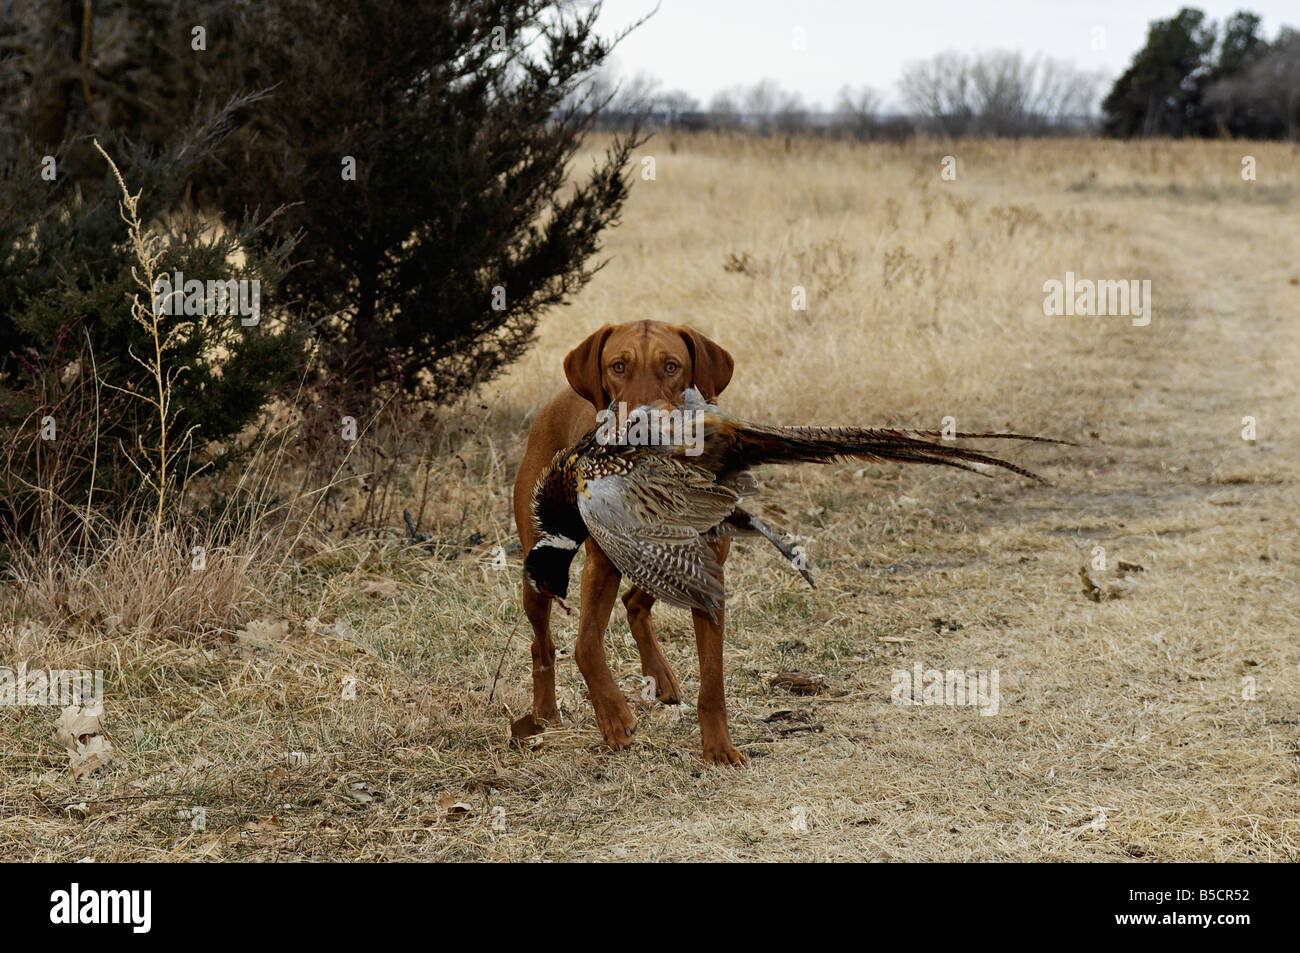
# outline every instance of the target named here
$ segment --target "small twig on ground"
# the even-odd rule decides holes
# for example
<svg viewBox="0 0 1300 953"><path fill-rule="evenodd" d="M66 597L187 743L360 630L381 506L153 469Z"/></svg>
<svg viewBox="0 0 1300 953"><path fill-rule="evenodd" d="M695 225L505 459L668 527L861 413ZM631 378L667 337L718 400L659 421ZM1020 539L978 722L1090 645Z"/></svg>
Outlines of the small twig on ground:
<svg viewBox="0 0 1300 953"><path fill-rule="evenodd" d="M411 538L418 542L425 542L430 538L425 534L419 533L411 513L409 509L404 509L402 514Z"/></svg>
<svg viewBox="0 0 1300 953"><path fill-rule="evenodd" d="M503 646L494 675L489 695L488 704L492 703L496 687L504 660L505 655L508 649L514 634L519 624L520 618L517 618L515 623L512 627Z"/></svg>

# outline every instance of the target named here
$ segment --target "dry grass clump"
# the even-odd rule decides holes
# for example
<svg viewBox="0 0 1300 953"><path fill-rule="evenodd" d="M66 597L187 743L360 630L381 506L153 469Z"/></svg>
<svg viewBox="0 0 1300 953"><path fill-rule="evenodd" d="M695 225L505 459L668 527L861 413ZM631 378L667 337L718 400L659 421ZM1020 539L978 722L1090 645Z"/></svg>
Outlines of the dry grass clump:
<svg viewBox="0 0 1300 953"><path fill-rule="evenodd" d="M241 619L257 599L254 565L272 559L264 538L246 533L227 541L211 530L197 535L181 526L142 526L125 521L117 525L98 527L76 546L52 539L14 551L7 573L14 589L7 590L11 613L30 612L61 628L102 627L106 633L137 632L178 640L202 639Z"/></svg>

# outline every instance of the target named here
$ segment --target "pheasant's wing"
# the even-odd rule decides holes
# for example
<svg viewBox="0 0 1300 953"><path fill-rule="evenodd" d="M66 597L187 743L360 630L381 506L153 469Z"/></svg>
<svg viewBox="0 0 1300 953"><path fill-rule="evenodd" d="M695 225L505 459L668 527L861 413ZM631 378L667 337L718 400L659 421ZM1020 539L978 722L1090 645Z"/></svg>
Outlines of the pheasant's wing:
<svg viewBox="0 0 1300 953"><path fill-rule="evenodd" d="M724 591L721 568L713 552L695 531L677 538L654 538L613 533L605 534L593 529L592 536L610 559L631 582L657 599L680 607L704 611L714 618L723 601Z"/></svg>
<svg viewBox="0 0 1300 953"><path fill-rule="evenodd" d="M723 599L722 571L714 553L701 536L730 516L739 499L734 491L716 484L708 473L657 454L642 454L624 471L587 478L578 499L578 508L591 535L615 566L633 583L658 599L683 607L702 610L714 616Z"/></svg>

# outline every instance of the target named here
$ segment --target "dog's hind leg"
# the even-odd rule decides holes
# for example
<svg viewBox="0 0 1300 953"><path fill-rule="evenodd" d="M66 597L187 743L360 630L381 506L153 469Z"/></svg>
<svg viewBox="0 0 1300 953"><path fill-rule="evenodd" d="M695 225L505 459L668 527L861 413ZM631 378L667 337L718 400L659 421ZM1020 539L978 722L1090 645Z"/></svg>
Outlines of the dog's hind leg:
<svg viewBox="0 0 1300 953"><path fill-rule="evenodd" d="M634 586L622 597L627 613L629 627L637 646L641 661L642 674L652 680L657 699L664 704L678 705L681 701L680 686L673 670L668 662L654 633L651 615L651 608L655 602L654 597Z"/></svg>

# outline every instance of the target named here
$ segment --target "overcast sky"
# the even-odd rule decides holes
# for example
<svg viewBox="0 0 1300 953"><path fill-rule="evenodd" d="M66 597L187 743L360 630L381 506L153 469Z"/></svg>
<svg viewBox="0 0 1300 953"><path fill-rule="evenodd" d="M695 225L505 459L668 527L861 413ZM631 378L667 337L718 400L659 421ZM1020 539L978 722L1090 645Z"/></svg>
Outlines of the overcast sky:
<svg viewBox="0 0 1300 953"><path fill-rule="evenodd" d="M1172 17L1183 4L1175 0L901 0L662 0L659 11L621 43L612 64L617 75L654 74L667 90L683 89L706 105L716 91L769 78L804 97L805 103L832 107L836 91L845 84L870 85L884 95L887 106L896 106L895 84L904 63L946 50L1014 49L1072 62L1081 69L1102 71L1109 81L1118 75L1144 43L1149 20ZM1209 0L1192 4L1218 22L1242 7L1263 15L1264 34L1271 40L1284 22L1300 27L1300 3L1295 0ZM618 31L655 8L655 0L605 0L601 18L603 32ZM794 49L801 35L804 49Z"/></svg>

